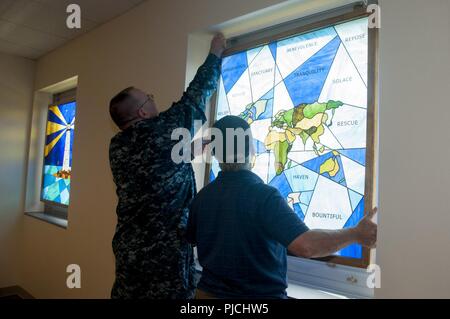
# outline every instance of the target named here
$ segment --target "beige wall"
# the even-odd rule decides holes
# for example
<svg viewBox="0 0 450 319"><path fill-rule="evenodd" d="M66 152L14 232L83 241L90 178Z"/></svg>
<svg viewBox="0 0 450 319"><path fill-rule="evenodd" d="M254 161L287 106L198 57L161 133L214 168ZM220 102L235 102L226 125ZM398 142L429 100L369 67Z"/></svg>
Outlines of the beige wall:
<svg viewBox="0 0 450 319"><path fill-rule="evenodd" d="M381 290L375 292L377 297L450 297L450 231L450 169L448 165L450 159L449 140L450 107L448 102L450 66L449 60L450 54L450 2L446 0L383 0L381 26L381 69L380 132L380 170L379 191L380 201L378 261L381 267Z"/></svg>
<svg viewBox="0 0 450 319"><path fill-rule="evenodd" d="M0 53L0 287L17 285L20 275L19 269L20 261L20 242L22 231L23 196L27 133L27 128L31 109L35 63L30 60Z"/></svg>

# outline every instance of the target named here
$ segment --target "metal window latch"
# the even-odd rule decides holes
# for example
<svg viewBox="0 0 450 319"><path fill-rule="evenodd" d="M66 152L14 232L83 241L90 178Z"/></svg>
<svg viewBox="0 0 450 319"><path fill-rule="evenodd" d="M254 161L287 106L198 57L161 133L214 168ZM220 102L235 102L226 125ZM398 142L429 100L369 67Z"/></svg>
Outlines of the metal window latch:
<svg viewBox="0 0 450 319"><path fill-rule="evenodd" d="M348 276L346 280L348 280L346 281L352 284L356 284L358 281L358 279L352 275L351 275L349 276Z"/></svg>

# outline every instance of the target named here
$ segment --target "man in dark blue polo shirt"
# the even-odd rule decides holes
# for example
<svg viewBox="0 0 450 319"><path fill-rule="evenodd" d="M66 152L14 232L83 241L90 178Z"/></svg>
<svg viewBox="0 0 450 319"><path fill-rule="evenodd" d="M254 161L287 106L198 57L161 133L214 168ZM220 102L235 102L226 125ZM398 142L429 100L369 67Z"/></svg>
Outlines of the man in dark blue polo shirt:
<svg viewBox="0 0 450 319"><path fill-rule="evenodd" d="M190 242L197 246L199 261L203 269L197 292L197 297L228 298L286 298L287 249L295 255L308 258L327 256L353 243L357 242L368 247L374 247L376 240L376 225L369 220L375 215L376 208L364 218L357 227L343 230L310 230L292 210L276 188L267 185L255 174L251 172L251 159L253 155L251 134L246 134L244 152L239 152L238 147L227 144L226 129L239 129L251 132L246 120L233 116L227 116L215 123L214 128L221 132L223 151L219 157L216 150L216 157L220 163L221 171L216 179L199 192L191 204L187 235Z"/></svg>

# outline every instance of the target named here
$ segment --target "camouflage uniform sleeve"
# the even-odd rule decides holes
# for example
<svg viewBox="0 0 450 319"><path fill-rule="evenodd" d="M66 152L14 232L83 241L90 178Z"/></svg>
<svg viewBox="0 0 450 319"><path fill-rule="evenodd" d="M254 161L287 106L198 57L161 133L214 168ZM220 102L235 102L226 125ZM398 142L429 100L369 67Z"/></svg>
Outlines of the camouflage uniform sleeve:
<svg viewBox="0 0 450 319"><path fill-rule="evenodd" d="M213 54L209 54L205 62L199 68L194 78L180 100L172 105L170 109L160 114L164 118L171 119L172 125L174 120L176 121L179 127L183 127L192 131L195 120L199 120L203 123L206 122L205 109L207 101L217 88L220 72L221 60L222 59Z"/></svg>

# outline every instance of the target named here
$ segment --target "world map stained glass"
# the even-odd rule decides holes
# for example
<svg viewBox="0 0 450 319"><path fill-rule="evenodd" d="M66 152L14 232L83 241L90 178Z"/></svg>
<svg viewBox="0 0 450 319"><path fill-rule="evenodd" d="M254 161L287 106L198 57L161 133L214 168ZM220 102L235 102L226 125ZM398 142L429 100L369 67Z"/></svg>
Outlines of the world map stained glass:
<svg viewBox="0 0 450 319"><path fill-rule="evenodd" d="M255 143L256 157L253 170L264 182L277 188L297 215L312 229L340 229L355 226L364 214L365 162L366 152L368 46L368 18L362 18L274 42L225 57L223 61L216 111L216 120L228 115L239 115L250 124ZM362 246L354 244L340 251L338 255L350 258L362 258ZM214 159L209 174L212 182L220 169L218 163Z"/></svg>

